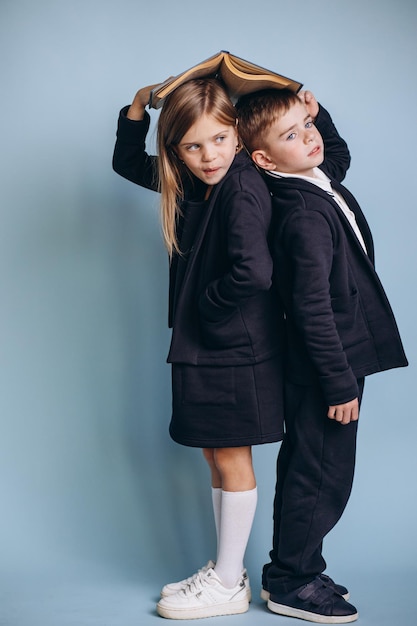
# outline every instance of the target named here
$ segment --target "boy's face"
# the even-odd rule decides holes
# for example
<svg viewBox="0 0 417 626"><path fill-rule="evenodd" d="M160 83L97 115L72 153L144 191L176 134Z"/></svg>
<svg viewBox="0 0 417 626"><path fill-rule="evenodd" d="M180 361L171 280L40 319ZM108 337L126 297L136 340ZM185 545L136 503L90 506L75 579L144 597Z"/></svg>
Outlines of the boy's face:
<svg viewBox="0 0 417 626"><path fill-rule="evenodd" d="M313 169L321 164L324 159L324 147L322 137L314 124L303 103L301 101L292 106L278 121L274 122L267 132L266 140L262 149L255 150L251 155L256 164L265 170L274 171L297 175L313 176Z"/></svg>

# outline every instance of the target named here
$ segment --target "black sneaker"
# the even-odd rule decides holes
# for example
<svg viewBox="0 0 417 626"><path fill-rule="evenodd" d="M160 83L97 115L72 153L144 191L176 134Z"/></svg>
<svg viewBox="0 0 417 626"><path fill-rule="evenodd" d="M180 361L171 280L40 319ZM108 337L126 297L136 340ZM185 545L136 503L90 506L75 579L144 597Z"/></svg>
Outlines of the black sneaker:
<svg viewBox="0 0 417 626"><path fill-rule="evenodd" d="M291 617L295 617L309 621L326 624L340 624L354 622L358 617L358 613L356 608L349 603L320 577L316 577L313 581L290 592L279 594L271 594L267 604L268 608L275 613Z"/></svg>
<svg viewBox="0 0 417 626"><path fill-rule="evenodd" d="M324 574L320 574L318 577L330 587L337 593L342 596L346 600L348 600L350 596L348 589L344 586L336 583L328 576ZM266 589L262 587L260 596L263 601L268 601L270 597L270 592Z"/></svg>
<svg viewBox="0 0 417 626"><path fill-rule="evenodd" d="M345 600L349 600L350 594L348 590L345 586L335 583L332 578L331 578L327 575L323 573L319 575L319 578L335 591L337 593L342 596Z"/></svg>

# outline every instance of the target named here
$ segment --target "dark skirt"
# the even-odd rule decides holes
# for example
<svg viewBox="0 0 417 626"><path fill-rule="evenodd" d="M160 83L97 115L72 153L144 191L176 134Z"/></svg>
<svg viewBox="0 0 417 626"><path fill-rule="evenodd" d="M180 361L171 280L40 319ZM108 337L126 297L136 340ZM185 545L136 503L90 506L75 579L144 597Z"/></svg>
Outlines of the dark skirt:
<svg viewBox="0 0 417 626"><path fill-rule="evenodd" d="M283 436L283 384L282 359L277 357L257 364L241 366L196 366L173 363L172 369L173 412L169 430L173 440L183 445L204 448L246 446L281 441Z"/></svg>

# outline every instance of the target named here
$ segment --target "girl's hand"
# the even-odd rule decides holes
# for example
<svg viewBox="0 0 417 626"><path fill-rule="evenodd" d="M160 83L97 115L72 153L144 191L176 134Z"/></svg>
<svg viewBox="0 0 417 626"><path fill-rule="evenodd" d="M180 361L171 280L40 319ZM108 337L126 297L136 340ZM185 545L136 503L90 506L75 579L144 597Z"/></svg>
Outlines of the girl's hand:
<svg viewBox="0 0 417 626"><path fill-rule="evenodd" d="M144 117L145 108L149 103L151 91L156 87L163 83L158 83L143 87L137 91L132 103L129 108L126 116L130 119L138 121L142 120Z"/></svg>
<svg viewBox="0 0 417 626"><path fill-rule="evenodd" d="M343 404L330 406L327 414L329 418L334 420L342 424L347 424L353 421L357 421L359 417L359 402L357 397L355 399L349 402Z"/></svg>
<svg viewBox="0 0 417 626"><path fill-rule="evenodd" d="M305 106L309 114L314 120L317 116L319 112L319 105L315 97L311 91L306 91L299 92L298 96L302 102Z"/></svg>

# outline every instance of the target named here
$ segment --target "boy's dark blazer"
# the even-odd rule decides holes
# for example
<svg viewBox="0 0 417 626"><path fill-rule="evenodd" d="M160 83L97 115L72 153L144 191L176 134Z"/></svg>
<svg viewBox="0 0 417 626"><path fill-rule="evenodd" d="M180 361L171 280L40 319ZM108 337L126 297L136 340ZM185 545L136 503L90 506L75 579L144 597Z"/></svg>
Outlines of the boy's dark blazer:
<svg viewBox="0 0 417 626"><path fill-rule="evenodd" d="M283 351L283 315L276 291L271 288L273 268L268 238L272 214L271 198L265 182L246 153L240 152L236 157L224 179L214 187L197 230L193 245L180 269L181 260L176 257L171 265L170 282L169 326L174 328L168 358L169 362L216 366L253 364L270 358ZM119 116L117 137L113 159L113 168L118 174L139 185L157 191L156 170L156 157L145 153L145 141L150 119L147 113L143 121L137 122L126 119L126 106ZM185 188L185 200L191 196Z"/></svg>
<svg viewBox="0 0 417 626"><path fill-rule="evenodd" d="M273 196L275 227L273 247L274 251L275 281L286 310L288 331L288 378L296 383L309 384L318 377L328 405L335 405L350 401L358 395L357 379L376 372L408 365L391 307L374 267L374 247L371 232L365 217L353 195L332 177L335 168L326 168L326 160L322 168L331 179L332 187L342 195L355 216L366 245L365 252L343 212L331 196L317 186L302 179L267 177L268 186ZM322 116L328 115L322 108Z"/></svg>

